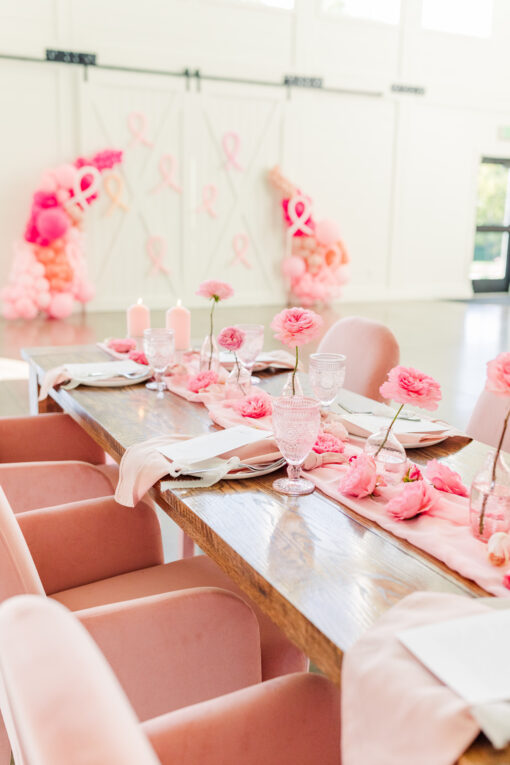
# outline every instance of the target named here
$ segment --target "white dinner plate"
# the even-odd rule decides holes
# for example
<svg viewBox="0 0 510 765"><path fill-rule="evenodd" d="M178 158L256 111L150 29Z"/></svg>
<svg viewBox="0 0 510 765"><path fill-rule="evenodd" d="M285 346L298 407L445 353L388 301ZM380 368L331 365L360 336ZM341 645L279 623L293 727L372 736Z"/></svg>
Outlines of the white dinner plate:
<svg viewBox="0 0 510 765"><path fill-rule="evenodd" d="M75 387L74 382L81 386L94 387L123 387L135 385L149 380L152 376L152 373L149 369L146 373L134 378L120 377L106 378L96 378L92 377L80 378L74 378L70 387Z"/></svg>

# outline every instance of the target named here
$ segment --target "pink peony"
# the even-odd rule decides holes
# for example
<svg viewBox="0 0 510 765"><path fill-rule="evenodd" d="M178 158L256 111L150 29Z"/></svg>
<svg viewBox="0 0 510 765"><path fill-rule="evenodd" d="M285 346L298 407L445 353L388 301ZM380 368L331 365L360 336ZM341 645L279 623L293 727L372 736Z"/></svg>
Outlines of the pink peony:
<svg viewBox="0 0 510 765"><path fill-rule="evenodd" d="M136 363L146 365L148 366L149 364L148 360L144 352L135 350L131 350L128 355L128 358Z"/></svg>
<svg viewBox="0 0 510 765"><path fill-rule="evenodd" d="M344 443L330 433L319 433L319 434L313 447L313 451L319 454L328 453L343 453L345 448Z"/></svg>
<svg viewBox="0 0 510 765"><path fill-rule="evenodd" d="M233 296L234 292L233 288L228 283L215 280L206 280L200 284L196 294L209 299L213 299L217 302L224 300Z"/></svg>
<svg viewBox="0 0 510 765"><path fill-rule="evenodd" d="M198 393L207 388L212 384L218 383L218 376L214 371L210 370L200 372L189 379L187 389L194 393Z"/></svg>
<svg viewBox="0 0 510 765"><path fill-rule="evenodd" d="M403 482L412 482L416 481L423 480L423 477L421 472L417 465L411 463L406 473L403 478Z"/></svg>
<svg viewBox="0 0 510 765"><path fill-rule="evenodd" d="M256 392L256 393L249 395L243 399L236 401L234 404L235 409L244 417L249 417L255 419L259 419L271 415L272 409L271 397L269 395L262 392Z"/></svg>
<svg viewBox="0 0 510 765"><path fill-rule="evenodd" d="M439 383L429 376L411 367L395 366L388 374L388 380L381 385L379 391L384 398L391 399L400 404L409 404L430 410L435 410L441 398L441 391Z"/></svg>
<svg viewBox="0 0 510 765"><path fill-rule="evenodd" d="M429 511L435 507L437 503L437 499L432 488L423 480L405 483L398 493L389 500L385 508L388 515L395 520L407 520L413 518L418 515Z"/></svg>
<svg viewBox="0 0 510 765"><path fill-rule="evenodd" d="M341 493L359 498L362 498L372 494L376 486L377 479L376 468L376 464L373 458L362 452L361 454L349 461L349 468L347 473L339 484L339 489Z"/></svg>
<svg viewBox="0 0 510 765"><path fill-rule="evenodd" d="M425 471L425 475L436 489L440 491L466 497L468 496L468 491L462 482L461 476L446 465L438 462L437 459L432 459L427 464Z"/></svg>
<svg viewBox="0 0 510 765"><path fill-rule="evenodd" d="M322 324L322 318L313 311L299 307L284 310L275 316L271 324L271 328L275 331L275 337L289 347L294 348L308 343L316 338Z"/></svg>
<svg viewBox="0 0 510 765"><path fill-rule="evenodd" d="M486 390L500 396L510 396L510 352L504 352L499 354L496 358L487 363L487 373Z"/></svg>
<svg viewBox="0 0 510 765"><path fill-rule="evenodd" d="M136 341L130 338L111 338L107 343L107 347L114 351L118 353L127 353L135 349L136 349Z"/></svg>
<svg viewBox="0 0 510 765"><path fill-rule="evenodd" d="M220 333L217 338L218 344L223 348L230 351L237 351L242 346L245 337L245 333L235 327L225 327Z"/></svg>

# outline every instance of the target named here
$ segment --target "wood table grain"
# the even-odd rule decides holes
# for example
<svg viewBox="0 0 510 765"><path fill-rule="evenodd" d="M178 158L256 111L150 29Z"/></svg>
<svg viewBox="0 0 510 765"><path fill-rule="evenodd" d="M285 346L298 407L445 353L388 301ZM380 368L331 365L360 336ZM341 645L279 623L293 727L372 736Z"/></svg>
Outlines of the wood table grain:
<svg viewBox="0 0 510 765"><path fill-rule="evenodd" d="M263 609L330 679L339 684L343 652L390 607L410 592L425 590L472 596L487 595L478 585L449 569L446 565L319 492L300 498L283 497L271 489L275 474L242 481L223 481L208 489L187 489L162 492L158 483L152 491L155 500L178 525ZM55 390L39 410L50 411L61 408L70 415L118 462L128 446L149 438L175 432L198 435L215 429L205 408L169 393L161 401L143 385L118 388L80 387L70 391ZM421 464L433 457L443 460L460 473L468 485L483 460L488 448L459 435L439 445L412 451L413 460ZM32 412L37 412L37 381L44 372L63 363L104 361L106 354L95 346L24 349L23 356L31 366L30 391ZM495 762L483 741L479 748L467 753L463 762ZM281 375L266 375L261 384L268 391L279 392L283 383Z"/></svg>

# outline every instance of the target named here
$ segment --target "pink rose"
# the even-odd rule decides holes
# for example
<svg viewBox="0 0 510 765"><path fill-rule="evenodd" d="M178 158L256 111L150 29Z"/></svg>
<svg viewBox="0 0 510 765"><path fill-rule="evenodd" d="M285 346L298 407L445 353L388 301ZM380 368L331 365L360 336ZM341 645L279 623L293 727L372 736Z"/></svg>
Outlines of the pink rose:
<svg viewBox="0 0 510 765"><path fill-rule="evenodd" d="M319 454L328 453L344 453L345 445L337 438L331 434L323 432L319 434L313 447L313 451Z"/></svg>
<svg viewBox="0 0 510 765"><path fill-rule="evenodd" d="M198 393L213 384L217 383L218 377L215 371L209 370L200 372L189 379L187 389L194 393Z"/></svg>
<svg viewBox="0 0 510 765"><path fill-rule="evenodd" d="M245 337L245 333L235 327L225 327L220 333L217 338L218 344L223 348L230 351L237 351L242 346Z"/></svg>
<svg viewBox="0 0 510 765"><path fill-rule="evenodd" d="M489 539L487 545L487 555L490 563L495 566L501 566L508 563L510 555L510 536L504 532L495 532Z"/></svg>
<svg viewBox="0 0 510 765"><path fill-rule="evenodd" d="M131 351L136 349L136 341L132 339L128 338L112 338L107 342L107 347L118 353L127 353Z"/></svg>
<svg viewBox="0 0 510 765"><path fill-rule="evenodd" d="M209 299L213 299L217 302L221 301L233 296L234 292L233 288L228 283L215 280L207 280L200 284L196 294Z"/></svg>
<svg viewBox="0 0 510 765"><path fill-rule="evenodd" d="M398 493L389 500L385 508L388 515L395 520L408 520L418 515L429 511L434 508L437 503L437 498L434 494L434 491L424 480L405 483Z"/></svg>
<svg viewBox="0 0 510 765"><path fill-rule="evenodd" d="M379 390L382 396L387 399L391 399L400 404L409 404L430 410L435 410L441 398L441 391L439 383L429 376L413 368L408 368L401 366L395 366L388 374L388 380L381 385Z"/></svg>
<svg viewBox="0 0 510 765"><path fill-rule="evenodd" d="M271 328L275 331L275 337L287 346L294 348L306 344L316 338L322 324L322 318L313 311L299 307L286 309L275 316L271 324Z"/></svg>
<svg viewBox="0 0 510 765"><path fill-rule="evenodd" d="M248 417L256 419L271 415L272 409L271 397L269 395L262 392L257 392L233 403L234 408L244 417Z"/></svg>
<svg viewBox="0 0 510 765"><path fill-rule="evenodd" d="M468 491L462 482L461 476L446 465L438 462L435 458L427 463L425 470L425 475L436 489L440 491L466 497L468 496Z"/></svg>
<svg viewBox="0 0 510 765"><path fill-rule="evenodd" d="M139 351L135 350L131 350L128 355L128 358L136 363L146 365L148 366L149 364L148 360L144 352Z"/></svg>
<svg viewBox="0 0 510 765"><path fill-rule="evenodd" d="M357 498L362 498L372 494L376 486L377 477L376 470L376 464L373 458L362 452L361 454L349 461L349 468L347 473L339 484L339 489L341 493L353 496Z"/></svg>
<svg viewBox="0 0 510 765"><path fill-rule="evenodd" d="M420 470L417 465L411 463L406 473L403 478L403 482L412 482L420 480L424 480Z"/></svg>
<svg viewBox="0 0 510 765"><path fill-rule="evenodd" d="M486 390L500 396L510 396L510 352L503 352L487 364L487 373Z"/></svg>

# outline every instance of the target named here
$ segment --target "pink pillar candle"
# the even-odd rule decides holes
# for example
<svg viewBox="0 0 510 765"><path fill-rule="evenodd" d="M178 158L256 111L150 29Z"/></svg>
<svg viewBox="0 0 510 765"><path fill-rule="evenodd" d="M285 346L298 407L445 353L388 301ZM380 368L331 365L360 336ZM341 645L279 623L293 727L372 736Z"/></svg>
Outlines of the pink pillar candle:
<svg viewBox="0 0 510 765"><path fill-rule="evenodd" d="M150 328L150 312L147 306L143 305L142 298L139 298L136 304L129 307L127 311L127 336L133 338L138 338L143 336L144 330Z"/></svg>
<svg viewBox="0 0 510 765"><path fill-rule="evenodd" d="M166 313L166 328L174 330L175 348L176 351L187 351L190 347L190 336L191 324L190 311L181 304L181 300L177 300L177 305L169 309Z"/></svg>

